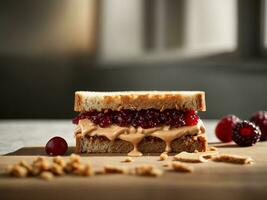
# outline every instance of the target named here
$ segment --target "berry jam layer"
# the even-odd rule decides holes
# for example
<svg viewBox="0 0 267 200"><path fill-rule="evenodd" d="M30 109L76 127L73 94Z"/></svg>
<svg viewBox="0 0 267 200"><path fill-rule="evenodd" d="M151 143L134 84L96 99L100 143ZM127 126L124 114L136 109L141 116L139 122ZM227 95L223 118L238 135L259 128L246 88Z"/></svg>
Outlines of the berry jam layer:
<svg viewBox="0 0 267 200"><path fill-rule="evenodd" d="M89 120L103 128L107 127L113 124L123 127L132 126L136 128L141 127L145 129L152 128L159 126L165 125L178 128L184 126L193 126L197 124L199 120L199 117L195 111L191 110L183 111L179 111L175 109L167 109L163 111L158 110L154 109L147 109L145 110L127 110L115 111L109 110L98 112L100 111L93 111L81 113L73 119L73 124L78 124L79 120L84 119L89 119Z"/></svg>

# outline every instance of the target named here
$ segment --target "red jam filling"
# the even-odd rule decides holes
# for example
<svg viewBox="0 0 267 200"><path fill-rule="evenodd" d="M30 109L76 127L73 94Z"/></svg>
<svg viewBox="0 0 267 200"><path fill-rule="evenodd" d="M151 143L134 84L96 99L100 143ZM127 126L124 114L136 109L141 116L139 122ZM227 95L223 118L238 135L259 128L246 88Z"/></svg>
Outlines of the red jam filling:
<svg viewBox="0 0 267 200"><path fill-rule="evenodd" d="M80 113L78 116L73 119L73 124L78 124L80 119L88 119L99 126L104 128L109 126L113 124L123 127L130 126L136 127L141 127L145 129L159 126L164 125L168 125L172 127L192 126L198 124L199 117L195 111L191 110L183 111L179 111L175 109L167 109L163 111L158 110L154 109L138 110L129 110L125 110L117 111L108 110L102 111L92 111Z"/></svg>

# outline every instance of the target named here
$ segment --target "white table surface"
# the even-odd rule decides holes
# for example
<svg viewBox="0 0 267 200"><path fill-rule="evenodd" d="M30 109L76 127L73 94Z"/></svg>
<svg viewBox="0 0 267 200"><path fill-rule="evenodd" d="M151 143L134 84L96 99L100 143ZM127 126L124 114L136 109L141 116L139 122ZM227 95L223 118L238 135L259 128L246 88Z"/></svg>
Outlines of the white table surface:
<svg viewBox="0 0 267 200"><path fill-rule="evenodd" d="M44 146L51 137L58 136L64 137L69 146L75 146L75 141L73 132L75 125L69 120L0 120L0 155L8 153L16 150L23 147L30 146ZM206 134L207 134L209 142L216 142L218 141L214 133L215 127L218 120L203 120L207 130Z"/></svg>

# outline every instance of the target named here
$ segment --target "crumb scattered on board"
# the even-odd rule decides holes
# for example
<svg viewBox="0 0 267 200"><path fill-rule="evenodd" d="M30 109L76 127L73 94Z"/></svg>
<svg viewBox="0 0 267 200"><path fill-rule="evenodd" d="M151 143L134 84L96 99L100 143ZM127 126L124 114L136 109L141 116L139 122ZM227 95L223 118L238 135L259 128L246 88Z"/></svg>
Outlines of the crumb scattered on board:
<svg viewBox="0 0 267 200"><path fill-rule="evenodd" d="M49 172L50 171L45 171L41 173L40 176L42 179L49 181L53 179L54 177L53 173Z"/></svg>
<svg viewBox="0 0 267 200"><path fill-rule="evenodd" d="M54 157L51 162L47 159L43 157L38 157L31 163L22 160L16 164L7 167L7 171L10 175L16 177L20 178L31 177L39 177L43 179L48 181L60 176L64 176L69 174L73 175L90 177L90 176L102 174L129 174L139 176L146 176L157 177L162 175L166 171L155 167L154 165L150 165L146 164L137 166L133 168L129 168L122 166L105 165L99 170L95 171L92 166L90 162L84 163L81 162L81 157L73 153L66 162L61 156ZM210 147L208 152L193 152L195 153L182 152L178 154L173 157L174 162L169 162L163 163L162 167L169 167L174 171L179 172L190 173L194 171L194 168L182 162L200 163L209 161L207 159L217 162L224 162L238 164L250 164L255 161L250 157L236 155L224 154L218 154L217 147ZM160 155L159 160L163 161L168 158L168 154L164 152ZM134 162L133 158L127 157L121 162Z"/></svg>
<svg viewBox="0 0 267 200"><path fill-rule="evenodd" d="M174 171L180 172L189 173L193 172L193 167L190 166L180 162L176 161L175 161L171 163L171 166Z"/></svg>
<svg viewBox="0 0 267 200"><path fill-rule="evenodd" d="M207 158L218 154L218 152L216 151L209 151L205 152L196 152L194 153L182 152L178 154L173 157L173 161L179 161L184 162L197 163L206 162L208 161Z"/></svg>
<svg viewBox="0 0 267 200"><path fill-rule="evenodd" d="M167 159L168 157L168 156L167 152L163 152L163 154L162 152L159 158L159 161L163 161Z"/></svg>
<svg viewBox="0 0 267 200"><path fill-rule="evenodd" d="M210 148L209 146L209 151L218 151L218 148L213 146L211 146Z"/></svg>
<svg viewBox="0 0 267 200"><path fill-rule="evenodd" d="M38 157L30 164L23 160L18 163L8 167L8 172L11 176L18 177L39 177L45 180L50 180L54 178L56 176L63 176L67 174L70 174L82 176L92 176L94 173L92 166L90 163L81 163L81 160L79 155L72 154L69 158L69 160L66 164L62 157L58 156L53 158L51 163L48 159L47 159L43 157Z"/></svg>
<svg viewBox="0 0 267 200"><path fill-rule="evenodd" d="M104 167L104 173L109 174L126 174L128 173L128 169L124 167L119 166L107 165L105 166Z"/></svg>
<svg viewBox="0 0 267 200"><path fill-rule="evenodd" d="M169 162L167 163L163 163L162 166L165 167L170 167L171 165L171 163Z"/></svg>
<svg viewBox="0 0 267 200"><path fill-rule="evenodd" d="M130 163L128 162L133 162L135 160L131 157L127 157L121 162Z"/></svg>
<svg viewBox="0 0 267 200"><path fill-rule="evenodd" d="M142 165L135 167L135 174L141 176L151 176L155 177L160 176L163 174L162 170L159 169L154 167L153 165Z"/></svg>
<svg viewBox="0 0 267 200"><path fill-rule="evenodd" d="M251 164L255 161L250 157L249 157L237 155L223 154L222 154L212 157L212 160L216 162L224 162L236 164Z"/></svg>

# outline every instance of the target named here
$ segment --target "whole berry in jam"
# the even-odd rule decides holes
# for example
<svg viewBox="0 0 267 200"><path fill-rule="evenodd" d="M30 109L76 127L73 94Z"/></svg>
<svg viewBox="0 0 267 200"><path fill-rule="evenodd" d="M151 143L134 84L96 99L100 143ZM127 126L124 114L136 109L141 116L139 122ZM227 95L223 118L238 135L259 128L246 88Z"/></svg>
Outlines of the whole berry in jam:
<svg viewBox="0 0 267 200"><path fill-rule="evenodd" d="M72 123L74 124L78 124L79 120L81 119L79 115L77 116L72 119Z"/></svg>
<svg viewBox="0 0 267 200"><path fill-rule="evenodd" d="M68 148L68 145L66 141L61 137L58 136L51 138L47 143L45 147L45 150L48 155L52 156L59 155L63 155L67 152Z"/></svg>
<svg viewBox="0 0 267 200"><path fill-rule="evenodd" d="M184 118L185 124L188 126L196 125L198 123L199 117L196 113L195 111L190 110L186 112L185 111Z"/></svg>
<svg viewBox="0 0 267 200"><path fill-rule="evenodd" d="M252 122L260 128L262 135L261 133L261 137L260 140L262 141L267 140L267 111L260 111L255 113L254 113L250 119L251 123Z"/></svg>
<svg viewBox="0 0 267 200"><path fill-rule="evenodd" d="M233 130L233 134L232 137L234 142L240 146L251 146L255 144L259 141L261 136L261 132L259 128L253 123L248 121L242 121L237 123Z"/></svg>
<svg viewBox="0 0 267 200"><path fill-rule="evenodd" d="M232 141L232 133L233 129L235 126L240 120L239 118L234 115L228 115L222 118L221 118L217 125L215 129L215 133L218 139L222 141L223 142L228 142Z"/></svg>
<svg viewBox="0 0 267 200"><path fill-rule="evenodd" d="M100 119L99 122L99 126L103 128L110 126L112 123L111 115L110 117L108 114L104 114Z"/></svg>

